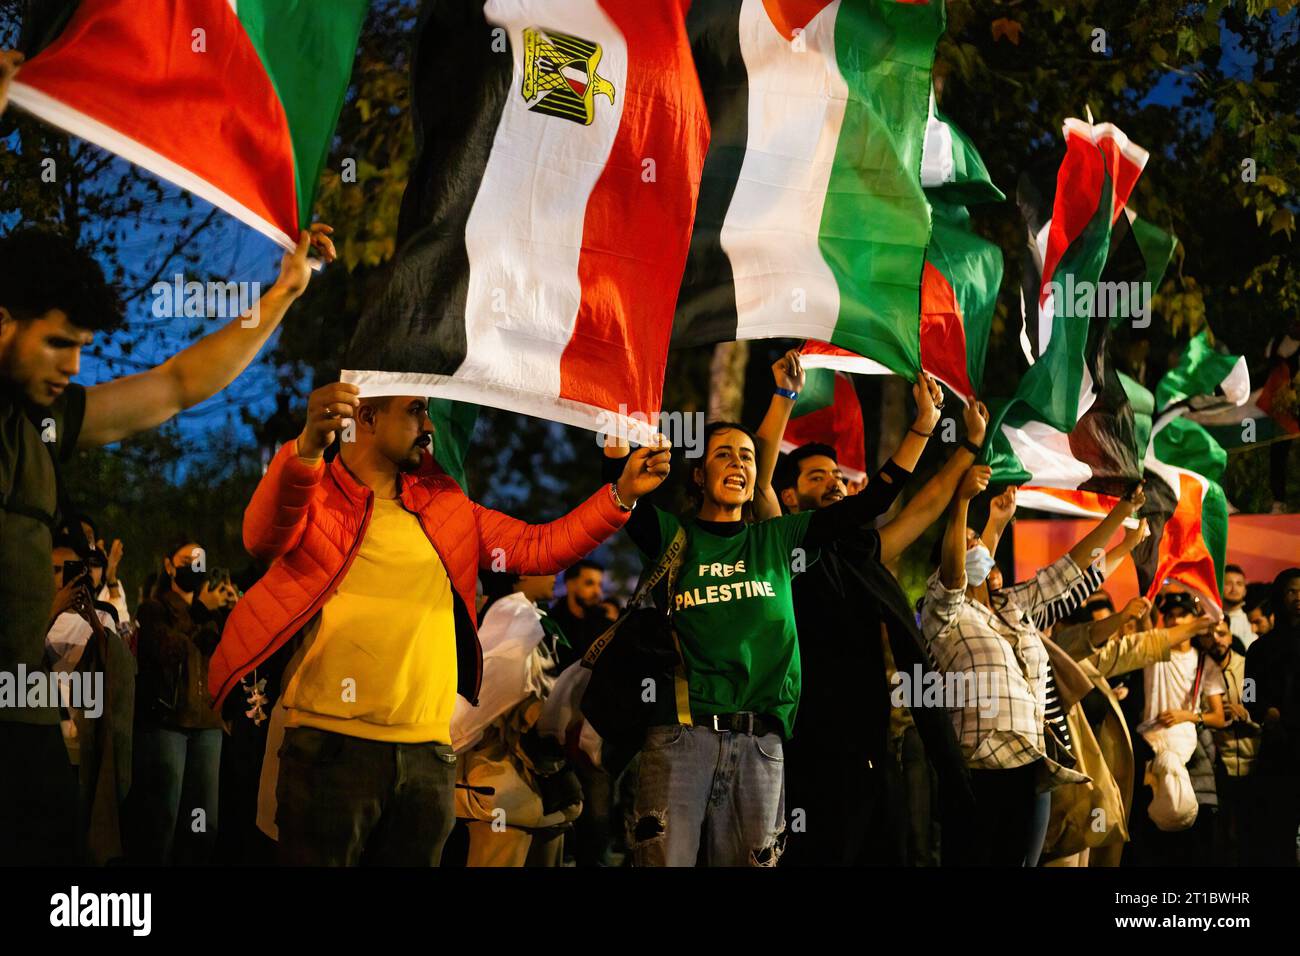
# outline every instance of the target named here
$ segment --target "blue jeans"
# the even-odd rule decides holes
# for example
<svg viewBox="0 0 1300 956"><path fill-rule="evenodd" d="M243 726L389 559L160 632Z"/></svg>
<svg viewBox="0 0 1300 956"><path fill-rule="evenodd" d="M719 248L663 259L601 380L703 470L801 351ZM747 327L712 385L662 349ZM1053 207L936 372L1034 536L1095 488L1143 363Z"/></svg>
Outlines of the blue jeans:
<svg viewBox="0 0 1300 956"><path fill-rule="evenodd" d="M211 863L218 829L219 773L223 732L219 729L192 729L138 728L135 732L132 787L129 799L133 838L128 853L134 862L152 865L165 865L173 862L173 846L177 845L175 863L202 864Z"/></svg>
<svg viewBox="0 0 1300 956"><path fill-rule="evenodd" d="M784 836L783 748L780 736L772 732L760 737L697 726L667 725L650 727L639 760L635 802L627 824L629 845L636 866L694 866L701 859L708 866L775 866Z"/></svg>

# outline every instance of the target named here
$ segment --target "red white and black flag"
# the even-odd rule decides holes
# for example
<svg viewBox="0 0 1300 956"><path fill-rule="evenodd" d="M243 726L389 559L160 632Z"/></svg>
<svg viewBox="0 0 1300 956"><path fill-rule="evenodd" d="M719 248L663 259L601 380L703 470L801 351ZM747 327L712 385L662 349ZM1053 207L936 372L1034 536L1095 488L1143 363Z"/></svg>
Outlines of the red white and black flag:
<svg viewBox="0 0 1300 956"><path fill-rule="evenodd" d="M363 394L418 394L488 405L596 430L624 427L634 440L647 441L658 415L674 306L687 253L708 132L708 119L696 77L686 27L686 0L427 0L419 22L412 86L418 157L404 197L393 276L384 294L363 314L350 346L343 380L360 384Z"/></svg>

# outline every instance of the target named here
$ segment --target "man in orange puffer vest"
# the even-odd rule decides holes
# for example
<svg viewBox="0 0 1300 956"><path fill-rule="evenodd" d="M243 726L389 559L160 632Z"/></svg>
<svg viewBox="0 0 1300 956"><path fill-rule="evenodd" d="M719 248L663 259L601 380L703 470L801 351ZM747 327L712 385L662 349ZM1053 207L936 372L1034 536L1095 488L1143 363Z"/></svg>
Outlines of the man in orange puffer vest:
<svg viewBox="0 0 1300 956"><path fill-rule="evenodd" d="M305 431L278 451L245 512L243 539L250 554L275 562L232 612L209 667L209 689L217 709L240 680L300 632L304 638L286 672L281 696L288 714L277 789L280 862L292 865L437 865L454 820L455 759L448 730L457 692L476 705L483 660L476 633L475 580L480 566L528 574L556 573L573 563L621 528L637 498L658 486L668 471L669 451L642 449L633 455L622 475L556 522L534 526L473 503L431 459L432 427L423 397L360 398L358 387L335 382L311 393ZM323 453L350 419L355 427L335 460L324 464Z"/></svg>

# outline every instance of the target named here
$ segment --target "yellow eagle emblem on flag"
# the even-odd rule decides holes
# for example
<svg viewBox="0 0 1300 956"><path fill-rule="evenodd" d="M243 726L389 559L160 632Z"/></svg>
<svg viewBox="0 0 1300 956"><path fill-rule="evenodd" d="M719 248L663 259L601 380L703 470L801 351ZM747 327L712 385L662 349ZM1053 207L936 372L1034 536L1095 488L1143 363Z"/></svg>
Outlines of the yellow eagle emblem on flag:
<svg viewBox="0 0 1300 956"><path fill-rule="evenodd" d="M596 70L602 56L601 44L555 31L538 28L525 28L523 32L524 48L524 67L521 93L529 110L569 120L584 125L590 125L595 117L594 97L602 95L614 102L615 88L608 80L598 75Z"/></svg>

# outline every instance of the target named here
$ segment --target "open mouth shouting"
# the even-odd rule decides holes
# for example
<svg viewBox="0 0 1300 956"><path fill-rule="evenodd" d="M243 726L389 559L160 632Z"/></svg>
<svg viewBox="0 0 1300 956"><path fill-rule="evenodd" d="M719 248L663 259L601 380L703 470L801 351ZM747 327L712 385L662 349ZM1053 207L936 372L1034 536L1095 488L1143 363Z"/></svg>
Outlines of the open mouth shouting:
<svg viewBox="0 0 1300 956"><path fill-rule="evenodd" d="M743 493L748 485L743 475L728 475L723 480L723 487L729 490L735 491Z"/></svg>

